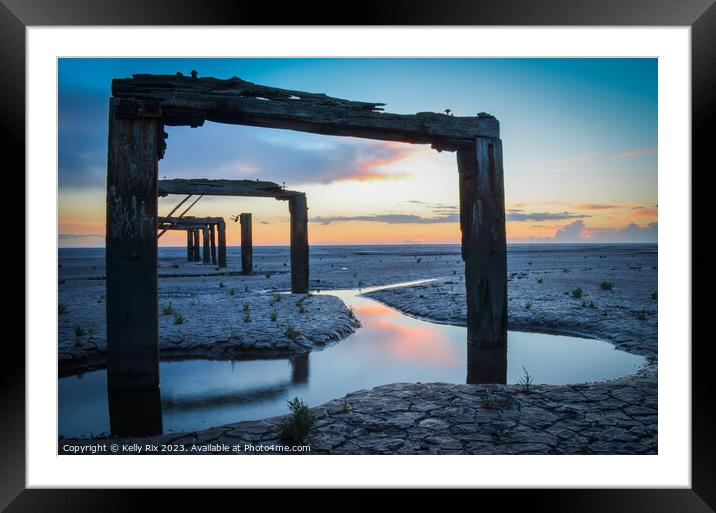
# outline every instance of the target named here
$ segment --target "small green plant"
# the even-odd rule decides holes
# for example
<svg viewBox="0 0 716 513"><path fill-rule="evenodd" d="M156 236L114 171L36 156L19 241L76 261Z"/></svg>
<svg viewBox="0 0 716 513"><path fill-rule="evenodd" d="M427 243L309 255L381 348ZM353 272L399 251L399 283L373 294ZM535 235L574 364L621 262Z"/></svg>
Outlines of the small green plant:
<svg viewBox="0 0 716 513"><path fill-rule="evenodd" d="M653 300L657 300L657 291L654 291L651 295L651 299Z"/></svg>
<svg viewBox="0 0 716 513"><path fill-rule="evenodd" d="M537 279L537 283L540 284L544 283L543 282L543 278L541 277Z"/></svg>
<svg viewBox="0 0 716 513"><path fill-rule="evenodd" d="M244 302L243 305L243 312L249 312L250 308L250 303L248 302Z"/></svg>
<svg viewBox="0 0 716 513"><path fill-rule="evenodd" d="M418 258L416 262L419 263L422 261L422 258Z"/></svg>
<svg viewBox="0 0 716 513"><path fill-rule="evenodd" d="M58 315L61 315L67 312L67 307L65 304L59 303L58 306Z"/></svg>
<svg viewBox="0 0 716 513"><path fill-rule="evenodd" d="M349 413L351 409L350 405L348 401L347 396L344 397L343 409L343 413Z"/></svg>
<svg viewBox="0 0 716 513"><path fill-rule="evenodd" d="M579 287L578 287L574 289L570 292L572 298L581 298L583 294L583 290Z"/></svg>
<svg viewBox="0 0 716 513"><path fill-rule="evenodd" d="M647 314L646 310L641 310L637 312L636 311L635 318L639 320L646 320L647 318Z"/></svg>
<svg viewBox="0 0 716 513"><path fill-rule="evenodd" d="M80 337L84 335L85 335L85 330L78 324L73 327L73 330L76 337Z"/></svg>
<svg viewBox="0 0 716 513"><path fill-rule="evenodd" d="M530 310L532 306L532 303L531 302L527 302L525 305L525 308L526 310Z"/></svg>
<svg viewBox="0 0 716 513"><path fill-rule="evenodd" d="M284 335L287 337L293 340L300 336L300 333L291 326L290 326L285 330Z"/></svg>
<svg viewBox="0 0 716 513"><path fill-rule="evenodd" d="M271 272L266 272L265 275L266 278L271 278Z"/></svg>
<svg viewBox="0 0 716 513"><path fill-rule="evenodd" d="M273 310L270 315L270 319L275 322L277 319L278 315L276 310Z"/></svg>
<svg viewBox="0 0 716 513"><path fill-rule="evenodd" d="M312 428L315 422L315 418L308 407L307 404L297 397L288 401L288 406L292 414L281 423L279 437L286 442L298 443L302 443L308 435Z"/></svg>
<svg viewBox="0 0 716 513"><path fill-rule="evenodd" d="M173 323L174 325L178 325L183 324L185 319L184 319L183 315L177 312L177 313L174 314L174 319Z"/></svg>
<svg viewBox="0 0 716 513"><path fill-rule="evenodd" d="M348 309L348 315L350 319L354 319L356 318L355 313L352 306L349 306Z"/></svg>
<svg viewBox="0 0 716 513"><path fill-rule="evenodd" d="M229 294L232 296L236 295L235 294L235 289L232 288L229 290Z"/></svg>
<svg viewBox="0 0 716 513"><path fill-rule="evenodd" d="M225 286L225 285L222 280L219 284L219 288L224 288Z"/></svg>
<svg viewBox="0 0 716 513"><path fill-rule="evenodd" d="M533 381L534 379L532 375L528 372L523 365L523 377L518 381L521 386L521 392L525 394L530 394L533 392L532 387Z"/></svg>
<svg viewBox="0 0 716 513"><path fill-rule="evenodd" d="M248 310L246 310L243 315L243 320L245 323L249 323L251 322L251 318L250 313Z"/></svg>
<svg viewBox="0 0 716 513"><path fill-rule="evenodd" d="M171 302L170 303L162 307L162 315L171 315L175 313L175 310Z"/></svg>
<svg viewBox="0 0 716 513"><path fill-rule="evenodd" d="M281 301L282 297L283 296L279 293L274 293L273 295L273 299L275 303L277 303Z"/></svg>
<svg viewBox="0 0 716 513"><path fill-rule="evenodd" d="M190 306L195 307L193 306L197 306L198 303L197 302L193 297L192 300L190 302Z"/></svg>
<svg viewBox="0 0 716 513"><path fill-rule="evenodd" d="M245 285L244 288L244 292L247 293L251 290L250 289L248 285Z"/></svg>
<svg viewBox="0 0 716 513"><path fill-rule="evenodd" d="M612 290L613 286L614 285L610 282L605 281L601 282L600 287L603 290Z"/></svg>
<svg viewBox="0 0 716 513"><path fill-rule="evenodd" d="M298 301L297 301L296 305L297 305L299 313L303 314L304 312L305 314L305 309L304 300L302 299Z"/></svg>
<svg viewBox="0 0 716 513"><path fill-rule="evenodd" d="M488 389L486 389L482 397L482 404L483 408L488 409L493 409L495 406L494 396L493 396L491 391L488 387Z"/></svg>

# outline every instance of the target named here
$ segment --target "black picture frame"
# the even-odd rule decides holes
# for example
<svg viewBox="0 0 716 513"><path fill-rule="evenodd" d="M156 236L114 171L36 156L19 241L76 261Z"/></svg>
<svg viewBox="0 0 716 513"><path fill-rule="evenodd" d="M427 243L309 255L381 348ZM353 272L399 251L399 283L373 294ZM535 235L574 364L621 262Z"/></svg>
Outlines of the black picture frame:
<svg viewBox="0 0 716 513"><path fill-rule="evenodd" d="M24 179L19 170L25 168L25 30L27 26L60 25L276 25L304 23L314 25L462 25L691 26L692 62L692 170L701 169L701 174L685 169L684 180L692 180L692 275L700 278L693 282L692 313L694 336L715 303L706 296L714 288L713 270L716 258L709 255L707 237L695 238L693 234L708 233L706 223L711 190L705 186L693 187L698 175L702 179L712 170L709 131L715 120L716 90L716 7L713 0L570 0L523 1L519 0L364 1L339 17L339 9L323 10L319 4L281 5L241 0L225 1L161 0L147 1L75 0L1 0L0 5L0 52L2 63L0 132L3 148L4 177L19 204L24 199ZM479 504L498 503L500 509L509 511L521 505L533 511L568 512L704 512L716 510L716 396L709 352L710 337L692 336L692 485L691 489L538 490L480 490ZM0 365L0 507L9 512L32 511L140 511L150 506L149 498L161 499L160 511L191 503L188 499L206 501L207 490L122 491L115 490L25 489L25 351L15 338L8 336ZM4 269L26 269L24 249L12 252L4 251L0 257ZM22 308L32 306L18 300L6 314L19 320ZM13 272L5 285L20 292L21 273ZM222 491L228 500L248 500L245 491ZM319 12L334 12L334 18L320 20ZM704 301L697 300L704 291Z"/></svg>

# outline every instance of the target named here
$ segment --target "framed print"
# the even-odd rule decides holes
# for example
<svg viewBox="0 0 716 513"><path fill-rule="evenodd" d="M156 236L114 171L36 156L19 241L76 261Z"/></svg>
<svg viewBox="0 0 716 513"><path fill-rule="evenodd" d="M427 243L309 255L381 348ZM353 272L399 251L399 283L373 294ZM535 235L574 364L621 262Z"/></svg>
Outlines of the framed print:
<svg viewBox="0 0 716 513"><path fill-rule="evenodd" d="M714 504L713 386L709 379L706 338L691 335L710 301L692 298L692 275L705 292L711 283L707 251L691 241L705 217L707 187L692 189L693 167L706 165L706 130L712 121L716 8L707 1L670 5L638 2L601 6L541 2L539 10L514 3L449 2L438 12L428 5L392 4L377 19L307 26L254 5L202 6L161 1L139 12L113 3L57 6L38 1L3 6L4 103L6 151L25 172L24 188L26 253L21 260L8 236L8 269L26 269L25 348L12 347L4 363L4 503L10 511L57 509L127 510L134 500L183 488L470 488L510 505L526 504L547 511L711 511ZM129 496L123 489L148 489Z"/></svg>

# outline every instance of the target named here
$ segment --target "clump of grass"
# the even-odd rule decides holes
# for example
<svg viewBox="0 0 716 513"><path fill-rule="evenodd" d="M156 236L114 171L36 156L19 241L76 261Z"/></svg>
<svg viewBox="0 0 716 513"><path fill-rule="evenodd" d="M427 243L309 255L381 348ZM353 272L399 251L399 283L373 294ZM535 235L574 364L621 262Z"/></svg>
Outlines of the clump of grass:
<svg viewBox="0 0 716 513"><path fill-rule="evenodd" d="M420 263L422 260L422 258L419 258L415 261L418 263Z"/></svg>
<svg viewBox="0 0 716 513"><path fill-rule="evenodd" d="M537 279L537 283L540 284L544 283L543 282L543 278L541 277Z"/></svg>
<svg viewBox="0 0 716 513"><path fill-rule="evenodd" d="M637 312L636 311L635 318L639 320L646 320L647 318L647 314L646 310L641 310Z"/></svg>
<svg viewBox="0 0 716 513"><path fill-rule="evenodd" d="M250 286L246 285L244 287L244 292L247 293L250 291L249 287Z"/></svg>
<svg viewBox="0 0 716 513"><path fill-rule="evenodd" d="M273 299L275 303L277 303L281 301L282 297L283 296L279 293L274 293L273 295Z"/></svg>
<svg viewBox="0 0 716 513"><path fill-rule="evenodd" d="M521 392L530 395L533 391L532 386L534 378L526 369L523 365L523 376L518 383L521 385Z"/></svg>
<svg viewBox="0 0 716 513"><path fill-rule="evenodd" d="M651 295L651 299L653 300L657 300L658 297L657 292L658 291L654 291Z"/></svg>
<svg viewBox="0 0 716 513"><path fill-rule="evenodd" d="M355 313L352 306L349 306L348 309L348 315L350 319L354 319L356 318Z"/></svg>
<svg viewBox="0 0 716 513"><path fill-rule="evenodd" d="M296 305L297 305L299 313L303 314L305 311L304 299L300 299L302 300L297 301Z"/></svg>
<svg viewBox="0 0 716 513"><path fill-rule="evenodd" d="M526 310L530 310L532 306L532 303L531 302L527 302L525 305L525 308Z"/></svg>
<svg viewBox="0 0 716 513"><path fill-rule="evenodd" d="M59 303L58 306L58 315L61 315L67 312L67 307L65 304Z"/></svg>
<svg viewBox="0 0 716 513"><path fill-rule="evenodd" d="M250 305L248 302L244 302L243 305L243 319L245 323L247 323L251 322L250 309Z"/></svg>
<svg viewBox="0 0 716 513"><path fill-rule="evenodd" d="M593 302L586 303L588 302L584 301L582 303L582 307L587 308L596 308Z"/></svg>
<svg viewBox="0 0 716 513"><path fill-rule="evenodd" d="M300 336L300 333L291 326L290 326L285 330L284 335L287 337L293 340Z"/></svg>
<svg viewBox="0 0 716 513"><path fill-rule="evenodd" d="M270 319L275 322L277 319L278 315L276 310L273 310L270 315Z"/></svg>
<svg viewBox="0 0 716 513"><path fill-rule="evenodd" d="M581 298L583 294L583 290L579 287L577 287L570 292L571 297L574 298Z"/></svg>
<svg viewBox="0 0 716 513"><path fill-rule="evenodd" d="M225 286L224 282L222 280L219 284L219 288L224 288Z"/></svg>
<svg viewBox="0 0 716 513"><path fill-rule="evenodd" d="M347 398L347 396L344 397L343 409L343 413L347 413L350 412L351 408Z"/></svg>
<svg viewBox="0 0 716 513"><path fill-rule="evenodd" d="M605 281L601 282L600 287L603 290L612 290L613 286L614 285L610 282Z"/></svg>
<svg viewBox="0 0 716 513"><path fill-rule="evenodd" d="M176 263L172 264L172 266L174 269L178 269L179 267L180 266Z"/></svg>
<svg viewBox="0 0 716 513"><path fill-rule="evenodd" d="M272 275L271 272L266 272L265 275L266 278L271 278Z"/></svg>
<svg viewBox="0 0 716 513"><path fill-rule="evenodd" d="M174 325L178 325L183 324L185 319L184 319L183 315L177 312L177 313L174 314L174 319L173 323Z"/></svg>
<svg viewBox="0 0 716 513"><path fill-rule="evenodd" d="M102 296L101 296L97 299L96 303L101 304L103 302L104 298L103 294Z"/></svg>
<svg viewBox="0 0 716 513"><path fill-rule="evenodd" d="M231 288L229 291L229 295L234 296L235 294L235 289Z"/></svg>
<svg viewBox="0 0 716 513"><path fill-rule="evenodd" d="M488 387L488 389L486 389L482 397L482 404L483 408L488 409L493 409L495 406L495 401L491 391Z"/></svg>
<svg viewBox="0 0 716 513"><path fill-rule="evenodd" d="M250 303L248 302L244 302L243 305L243 310L244 312L248 312L250 309Z"/></svg>
<svg viewBox="0 0 716 513"><path fill-rule="evenodd" d="M312 428L315 422L315 418L308 407L307 404L297 397L288 401L288 405L292 415L281 423L279 437L286 442L298 443L302 443L308 435Z"/></svg>
<svg viewBox="0 0 716 513"><path fill-rule="evenodd" d="M171 302L166 305L162 307L162 315L171 315L175 313L175 310L172 303Z"/></svg>
<svg viewBox="0 0 716 513"><path fill-rule="evenodd" d="M196 299L192 298L192 301L191 299L190 304L192 307L197 306L198 303L197 303Z"/></svg>
<svg viewBox="0 0 716 513"><path fill-rule="evenodd" d="M86 334L86 333L83 327L78 324L73 327L73 330L76 337L80 337Z"/></svg>

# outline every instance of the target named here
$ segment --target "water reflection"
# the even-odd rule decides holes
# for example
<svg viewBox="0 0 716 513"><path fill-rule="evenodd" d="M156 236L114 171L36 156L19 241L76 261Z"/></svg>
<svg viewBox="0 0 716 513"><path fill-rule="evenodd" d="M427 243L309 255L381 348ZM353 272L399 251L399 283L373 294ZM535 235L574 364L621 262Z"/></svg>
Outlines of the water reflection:
<svg viewBox="0 0 716 513"><path fill-rule="evenodd" d="M105 369L60 379L59 387L59 432L64 436L90 436L108 432L122 435L161 432L193 431L238 421L259 419L287 413L286 401L297 395L313 407L354 391L391 383L407 382L490 383L518 383L524 365L534 377L536 384L566 384L611 379L635 372L646 360L642 357L615 350L610 344L601 341L533 333L509 332L507 348L500 350L484 348L466 343L465 327L431 323L412 318L369 298L359 296L356 291L326 291L341 298L354 309L363 326L340 343L321 351L279 359L162 361L160 365L161 391L156 390L140 399L107 393Z"/></svg>

